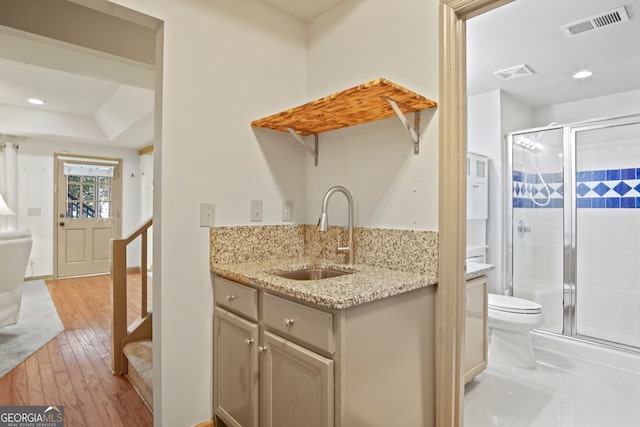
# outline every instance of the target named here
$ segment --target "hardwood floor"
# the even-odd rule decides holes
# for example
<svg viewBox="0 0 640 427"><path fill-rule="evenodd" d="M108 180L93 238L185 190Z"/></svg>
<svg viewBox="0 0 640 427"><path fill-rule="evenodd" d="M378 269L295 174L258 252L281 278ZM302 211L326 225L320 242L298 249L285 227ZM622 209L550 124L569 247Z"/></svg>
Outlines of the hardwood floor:
<svg viewBox="0 0 640 427"><path fill-rule="evenodd" d="M64 331L10 372L0 379L0 405L64 405L65 426L72 427L153 426L153 416L125 377L113 376L110 369L110 275L97 276L46 281L64 327ZM135 307L140 297L140 285L139 274L130 274L128 278L130 298L134 302L129 305L129 323L139 315L139 309Z"/></svg>

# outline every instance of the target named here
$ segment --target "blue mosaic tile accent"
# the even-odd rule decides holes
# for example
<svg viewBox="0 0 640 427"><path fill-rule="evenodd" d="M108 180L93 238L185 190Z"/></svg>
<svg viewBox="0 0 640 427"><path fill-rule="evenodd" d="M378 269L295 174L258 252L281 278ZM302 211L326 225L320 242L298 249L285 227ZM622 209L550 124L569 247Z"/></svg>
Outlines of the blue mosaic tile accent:
<svg viewBox="0 0 640 427"><path fill-rule="evenodd" d="M620 180L620 171L619 169L617 170L606 170L606 180L610 180L608 181L615 180Z"/></svg>
<svg viewBox="0 0 640 427"><path fill-rule="evenodd" d="M577 189L576 190L579 195L583 197L591 190L588 186L583 183L581 183L577 185Z"/></svg>
<svg viewBox="0 0 640 427"><path fill-rule="evenodd" d="M606 169L586 171L576 171L576 208L605 209L640 209L640 168L626 168L624 169ZM563 173L548 173L542 174L528 173L521 171L513 171L513 191L512 195L514 208L562 208L564 203Z"/></svg>
<svg viewBox="0 0 640 427"><path fill-rule="evenodd" d="M631 190L632 188L627 184L623 181L622 181L616 185L613 189L621 196L623 196Z"/></svg>
<svg viewBox="0 0 640 427"><path fill-rule="evenodd" d="M624 180L631 180L636 178L636 173L634 168L630 168L628 169L622 169L621 172L621 179Z"/></svg>

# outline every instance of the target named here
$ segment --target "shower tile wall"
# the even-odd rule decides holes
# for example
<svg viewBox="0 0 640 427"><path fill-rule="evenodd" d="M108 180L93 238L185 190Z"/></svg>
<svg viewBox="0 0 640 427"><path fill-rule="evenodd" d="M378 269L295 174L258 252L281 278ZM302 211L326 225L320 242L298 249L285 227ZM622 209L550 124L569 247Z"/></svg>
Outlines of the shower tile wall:
<svg viewBox="0 0 640 427"><path fill-rule="evenodd" d="M577 176L576 195L577 215L577 333L633 346L640 347L640 276L638 272L640 257L640 140L618 140L611 138L607 142L593 143L584 138L588 143L582 144L578 133L576 162Z"/></svg>
<svg viewBox="0 0 640 427"><path fill-rule="evenodd" d="M625 208L623 209L640 208L640 168L631 167L619 169L578 170L577 174L576 201L578 208L592 208L597 209L601 208L612 209Z"/></svg>

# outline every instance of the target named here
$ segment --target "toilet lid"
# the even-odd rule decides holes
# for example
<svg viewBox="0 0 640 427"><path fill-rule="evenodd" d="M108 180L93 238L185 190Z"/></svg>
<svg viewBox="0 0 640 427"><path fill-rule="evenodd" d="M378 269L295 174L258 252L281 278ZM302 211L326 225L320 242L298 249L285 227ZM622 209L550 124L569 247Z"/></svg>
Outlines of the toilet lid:
<svg viewBox="0 0 640 427"><path fill-rule="evenodd" d="M537 314L542 312L542 306L535 302L515 297L496 294L488 294L488 307L491 309L512 313L531 314Z"/></svg>

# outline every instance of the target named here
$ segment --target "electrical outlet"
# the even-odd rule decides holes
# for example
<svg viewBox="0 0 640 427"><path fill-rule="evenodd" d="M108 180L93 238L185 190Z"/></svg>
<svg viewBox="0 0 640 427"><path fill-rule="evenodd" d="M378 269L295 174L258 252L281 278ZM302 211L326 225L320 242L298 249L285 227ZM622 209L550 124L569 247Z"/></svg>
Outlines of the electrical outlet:
<svg viewBox="0 0 640 427"><path fill-rule="evenodd" d="M283 204L283 210L282 221L292 221L293 215L293 202L291 201L285 201Z"/></svg>
<svg viewBox="0 0 640 427"><path fill-rule="evenodd" d="M215 203L210 203L200 202L200 227L212 227L215 225L214 220L215 222Z"/></svg>
<svg viewBox="0 0 640 427"><path fill-rule="evenodd" d="M259 222L261 222L263 217L263 209L262 200L252 200L250 206L250 221Z"/></svg>

